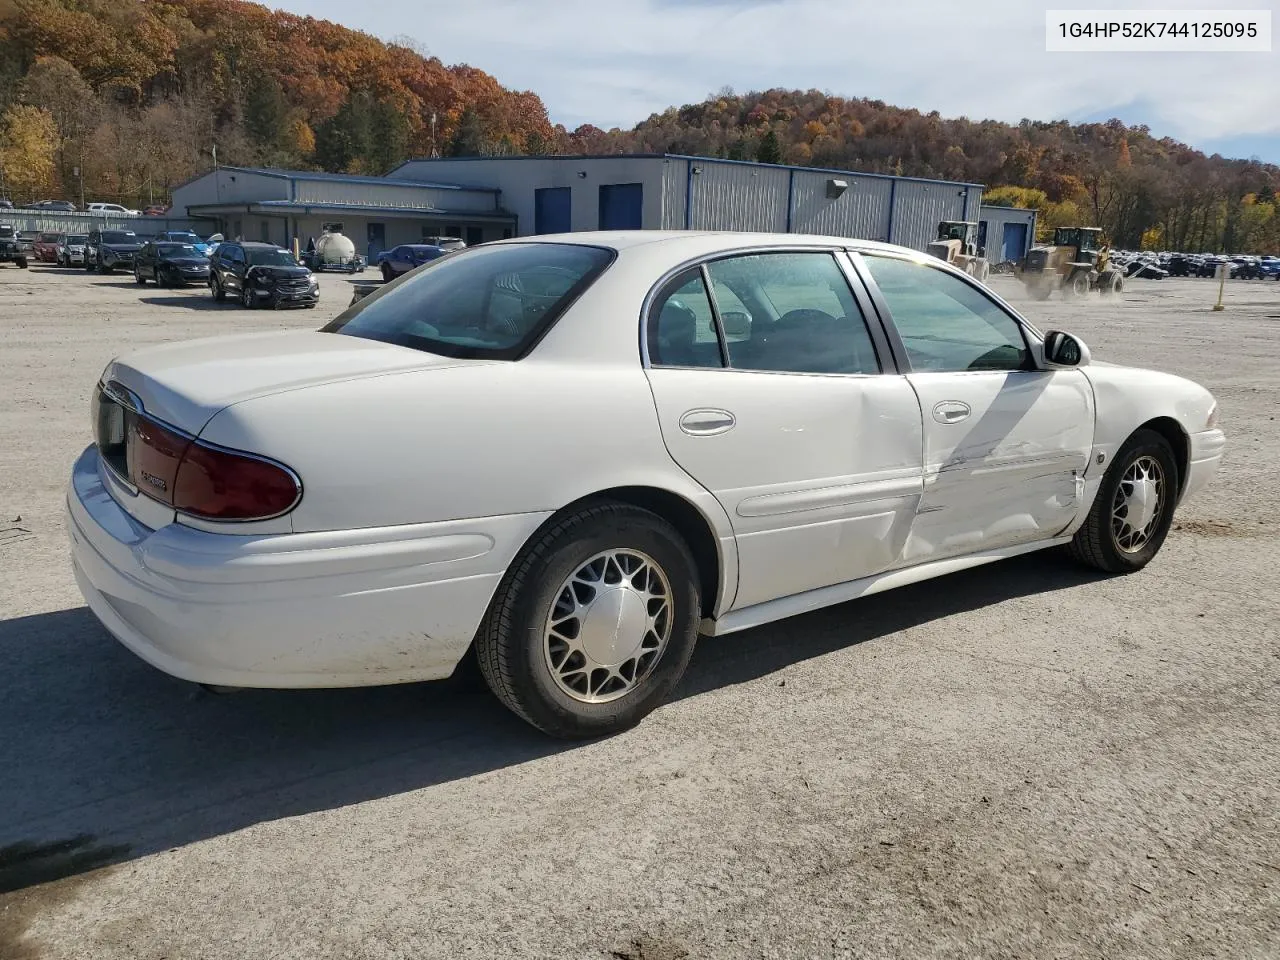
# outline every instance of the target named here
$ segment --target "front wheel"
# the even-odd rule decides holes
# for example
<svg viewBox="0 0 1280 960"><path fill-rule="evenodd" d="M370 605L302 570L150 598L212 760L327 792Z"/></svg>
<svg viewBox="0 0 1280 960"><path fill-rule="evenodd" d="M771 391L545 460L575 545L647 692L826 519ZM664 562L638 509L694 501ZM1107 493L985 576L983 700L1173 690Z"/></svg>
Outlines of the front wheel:
<svg viewBox="0 0 1280 960"><path fill-rule="evenodd" d="M247 309L253 309L256 305L255 299L248 284L246 283L242 285L240 298L242 306Z"/></svg>
<svg viewBox="0 0 1280 960"><path fill-rule="evenodd" d="M381 268L382 277L384 281L389 283L394 277L393 271L389 264L384 263Z"/></svg>
<svg viewBox="0 0 1280 960"><path fill-rule="evenodd" d="M24 269L28 268L28 261L26 257L22 256L17 256L14 260L15 265L20 269Z"/></svg>
<svg viewBox="0 0 1280 960"><path fill-rule="evenodd" d="M1106 472L1087 519L1068 546L1069 552L1082 563L1110 573L1129 573L1143 568L1159 551L1171 526L1179 485L1178 466L1170 444L1161 434L1141 428L1133 434L1121 449Z"/></svg>
<svg viewBox="0 0 1280 960"><path fill-rule="evenodd" d="M649 511L621 503L601 502L565 516L540 534L509 569L497 591L476 640L476 656L487 685L510 710L547 734L566 739L580 739L616 733L634 726L661 703L682 676L694 649L700 608L697 568L688 548L671 524Z"/></svg>
<svg viewBox="0 0 1280 960"><path fill-rule="evenodd" d="M145 285L145 278L141 274L139 268L135 267L134 272L134 278L136 283L140 286Z"/></svg>
<svg viewBox="0 0 1280 960"><path fill-rule="evenodd" d="M226 296L225 291L219 278L215 274L210 283L210 289L214 301L220 303L225 301Z"/></svg>

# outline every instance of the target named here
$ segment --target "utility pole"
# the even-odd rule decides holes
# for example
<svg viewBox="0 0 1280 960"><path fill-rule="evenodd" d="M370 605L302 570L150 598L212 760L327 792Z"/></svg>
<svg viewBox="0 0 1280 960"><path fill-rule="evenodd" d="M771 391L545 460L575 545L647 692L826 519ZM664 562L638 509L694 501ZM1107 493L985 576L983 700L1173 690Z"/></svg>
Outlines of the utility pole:
<svg viewBox="0 0 1280 960"><path fill-rule="evenodd" d="M431 155L433 158L437 156L436 135L437 114L433 111L431 115Z"/></svg>

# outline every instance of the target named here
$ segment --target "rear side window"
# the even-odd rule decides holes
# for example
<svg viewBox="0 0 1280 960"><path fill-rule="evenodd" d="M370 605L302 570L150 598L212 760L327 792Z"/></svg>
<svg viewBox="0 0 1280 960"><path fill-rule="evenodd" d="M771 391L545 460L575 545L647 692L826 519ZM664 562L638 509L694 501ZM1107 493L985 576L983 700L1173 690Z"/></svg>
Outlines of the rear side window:
<svg viewBox="0 0 1280 960"><path fill-rule="evenodd" d="M613 260L612 250L575 244L529 243L467 249L437 260L431 266L405 276L356 303L329 324L322 331L362 337L456 357L470 358L515 359L524 353Z"/></svg>

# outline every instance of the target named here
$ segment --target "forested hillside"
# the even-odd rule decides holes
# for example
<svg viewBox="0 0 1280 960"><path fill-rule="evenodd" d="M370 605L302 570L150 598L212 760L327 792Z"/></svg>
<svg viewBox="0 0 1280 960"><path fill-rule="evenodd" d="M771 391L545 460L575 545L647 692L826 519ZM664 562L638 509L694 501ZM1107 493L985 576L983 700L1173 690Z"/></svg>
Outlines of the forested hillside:
<svg viewBox="0 0 1280 960"><path fill-rule="evenodd" d="M701 103L668 109L627 130L553 126L537 93L508 90L486 72L466 65L447 66L411 40L387 43L348 28L232 0L0 0L0 192L19 201L51 196L80 200L80 168L86 198L139 204L165 199L172 185L211 165L214 145L221 163L382 173L412 155L674 152L964 180L988 185L988 201L1037 207L1045 225L1088 222L1106 228L1117 245L1195 250L1280 251L1280 167L1212 156L1138 126L1025 120L1017 126L990 120L951 119L866 99L848 99L814 91L721 92Z"/></svg>

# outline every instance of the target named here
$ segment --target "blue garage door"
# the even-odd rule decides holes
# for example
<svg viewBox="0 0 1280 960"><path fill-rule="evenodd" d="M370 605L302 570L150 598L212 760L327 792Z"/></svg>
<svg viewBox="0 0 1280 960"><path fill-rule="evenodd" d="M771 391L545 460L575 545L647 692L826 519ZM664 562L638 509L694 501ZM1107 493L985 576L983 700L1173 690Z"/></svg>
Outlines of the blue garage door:
<svg viewBox="0 0 1280 960"><path fill-rule="evenodd" d="M1025 256L1027 248L1027 223L1005 223L1003 231L1001 261L1020 260Z"/></svg>
<svg viewBox="0 0 1280 960"><path fill-rule="evenodd" d="M601 185L599 189L599 229L604 230L616 230L641 229L643 225L643 185L639 183Z"/></svg>
<svg viewBox="0 0 1280 960"><path fill-rule="evenodd" d="M565 233L571 231L571 187L535 189L535 234Z"/></svg>

